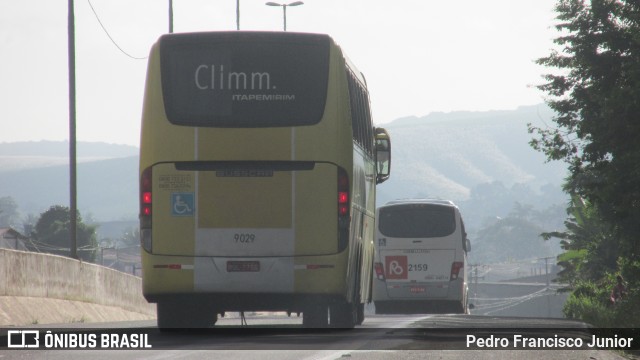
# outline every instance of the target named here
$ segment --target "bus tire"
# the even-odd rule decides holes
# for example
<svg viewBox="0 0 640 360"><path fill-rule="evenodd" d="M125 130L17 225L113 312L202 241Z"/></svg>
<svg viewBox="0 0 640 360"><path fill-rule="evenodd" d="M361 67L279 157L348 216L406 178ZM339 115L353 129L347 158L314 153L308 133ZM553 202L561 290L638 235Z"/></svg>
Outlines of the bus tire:
<svg viewBox="0 0 640 360"><path fill-rule="evenodd" d="M342 302L338 302L331 305L330 310L330 324L332 328L354 328L357 322L357 306L353 303Z"/></svg>
<svg viewBox="0 0 640 360"><path fill-rule="evenodd" d="M363 303L359 303L357 307L357 318L356 325L362 325L365 319L365 304Z"/></svg>
<svg viewBox="0 0 640 360"><path fill-rule="evenodd" d="M328 318L328 308L326 304L315 304L307 307L303 312L303 326L307 328L327 328L329 323Z"/></svg>

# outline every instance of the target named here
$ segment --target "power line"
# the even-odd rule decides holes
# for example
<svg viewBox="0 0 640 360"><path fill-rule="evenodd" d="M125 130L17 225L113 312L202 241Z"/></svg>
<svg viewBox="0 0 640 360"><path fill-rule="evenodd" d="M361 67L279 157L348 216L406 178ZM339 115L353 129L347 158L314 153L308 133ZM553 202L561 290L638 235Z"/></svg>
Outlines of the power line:
<svg viewBox="0 0 640 360"><path fill-rule="evenodd" d="M473 300L490 301L495 301L491 303L479 304L475 303L475 309L484 315L488 315L511 308L536 298L549 295L550 288L544 288L529 294L518 297L504 298L473 298Z"/></svg>
<svg viewBox="0 0 640 360"><path fill-rule="evenodd" d="M98 15L91 2L91 0L87 0L89 5L97 20L103 30L112 43L125 55L133 59L139 60L143 60L148 58L148 56L146 57L136 57L128 53L120 47L109 33L104 25L101 21Z"/></svg>

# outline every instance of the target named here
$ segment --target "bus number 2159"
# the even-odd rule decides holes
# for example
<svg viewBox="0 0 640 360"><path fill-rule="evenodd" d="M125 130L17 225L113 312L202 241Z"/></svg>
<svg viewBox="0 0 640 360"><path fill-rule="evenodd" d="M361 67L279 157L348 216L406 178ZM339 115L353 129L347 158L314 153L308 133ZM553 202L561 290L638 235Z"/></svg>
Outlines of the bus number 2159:
<svg viewBox="0 0 640 360"><path fill-rule="evenodd" d="M409 267L408 271L427 271L428 267L427 264L409 264L408 267Z"/></svg>

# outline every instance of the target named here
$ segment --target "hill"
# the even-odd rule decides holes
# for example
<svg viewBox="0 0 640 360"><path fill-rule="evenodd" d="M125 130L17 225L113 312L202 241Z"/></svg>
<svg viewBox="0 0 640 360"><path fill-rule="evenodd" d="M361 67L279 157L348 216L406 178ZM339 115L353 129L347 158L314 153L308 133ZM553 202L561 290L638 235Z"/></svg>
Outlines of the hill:
<svg viewBox="0 0 640 360"><path fill-rule="evenodd" d="M11 196L19 206L18 210L24 217L29 214L38 215L53 205L69 205L69 143L65 141L38 141L30 142L0 143L0 197ZM138 148L131 146L101 143L79 142L77 146L77 158L78 208L84 218L91 217L100 220L119 220L123 218L137 219L137 196Z"/></svg>
<svg viewBox="0 0 640 360"><path fill-rule="evenodd" d="M7 172L69 164L69 145L68 141L33 141L29 142L0 143L0 174ZM138 148L133 146L101 143L89 142L78 142L76 151L78 164L79 163L132 156L136 156L139 152Z"/></svg>
<svg viewBox="0 0 640 360"><path fill-rule="evenodd" d="M527 129L527 122L541 127L546 123L551 123L552 111L544 105L517 108L511 111L433 113L421 118L414 117L399 119L385 126L392 137L392 174L390 180L379 187L379 204L395 198L420 197L439 197L461 202L469 200L475 187L484 184L498 182L509 188L517 184L525 185L535 191L548 184L559 189L566 172L566 166L561 163L545 163L544 155L532 149L528 144L532 136Z"/></svg>
<svg viewBox="0 0 640 360"><path fill-rule="evenodd" d="M138 170L138 156L128 157L79 163L77 168L78 208L85 219L90 216L97 220L108 220L133 219L137 218L138 208L138 188L137 184ZM20 213L24 215L31 214L38 215L54 204L69 206L69 169L67 165L58 165L14 171L0 172L0 197L9 196L13 198L19 206Z"/></svg>
<svg viewBox="0 0 640 360"><path fill-rule="evenodd" d="M7 142L0 143L0 157L5 156L34 156L57 157L67 157L69 152L69 145L68 141L46 141L41 141L21 142L5 143ZM126 157L138 154L138 148L133 146L117 144L112 144L93 142L78 142L77 147L77 153L79 158L89 157L108 158Z"/></svg>
<svg viewBox="0 0 640 360"><path fill-rule="evenodd" d="M392 199L412 197L435 197L452 199L461 205L470 224L479 224L484 216L501 216L510 211L515 200L530 204L531 200L517 200L520 193L530 197L541 196L543 188L555 190L555 198L546 198L539 203L564 203L560 187L566 171L563 163L545 163L543 155L530 148L528 144L531 136L527 131L527 123L541 124L550 123L551 112L544 104L506 111L434 113L424 117L403 118L385 125L392 138L392 172L390 180L379 186L378 203L382 204ZM138 149L130 146L90 143L78 143L78 207L85 218L91 215L96 221L135 220L138 212ZM0 143L0 197L10 196L18 203L21 215L38 214L55 204L68 205L69 191L67 158L68 142L32 142L28 143ZM511 197L497 201L498 194L512 191ZM20 166L10 166L8 159L14 159Z"/></svg>

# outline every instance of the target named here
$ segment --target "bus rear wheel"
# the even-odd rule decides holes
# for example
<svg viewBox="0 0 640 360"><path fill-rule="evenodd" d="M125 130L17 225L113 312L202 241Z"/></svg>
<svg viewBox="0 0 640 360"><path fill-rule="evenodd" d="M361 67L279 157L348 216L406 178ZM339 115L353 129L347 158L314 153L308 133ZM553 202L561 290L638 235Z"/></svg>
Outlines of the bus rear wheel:
<svg viewBox="0 0 640 360"><path fill-rule="evenodd" d="M363 303L359 303L357 307L357 320L356 325L362 325L365 319L365 304Z"/></svg>
<svg viewBox="0 0 640 360"><path fill-rule="evenodd" d="M315 304L307 307L303 312L303 326L307 328L327 328L329 323L328 318L328 308L326 304Z"/></svg>
<svg viewBox="0 0 640 360"><path fill-rule="evenodd" d="M340 302L331 305L330 310L330 323L331 327L336 328L354 328L358 320L358 314L357 305L350 303L344 302Z"/></svg>

